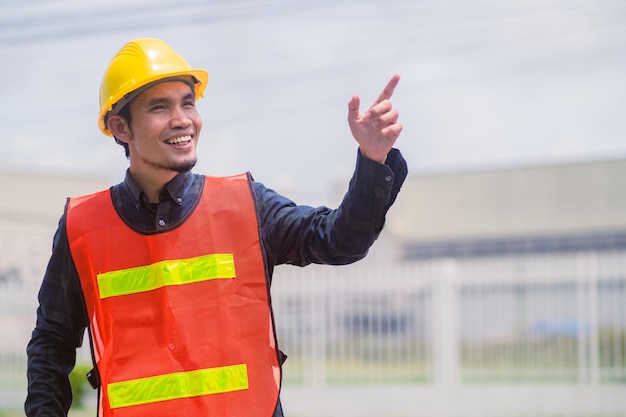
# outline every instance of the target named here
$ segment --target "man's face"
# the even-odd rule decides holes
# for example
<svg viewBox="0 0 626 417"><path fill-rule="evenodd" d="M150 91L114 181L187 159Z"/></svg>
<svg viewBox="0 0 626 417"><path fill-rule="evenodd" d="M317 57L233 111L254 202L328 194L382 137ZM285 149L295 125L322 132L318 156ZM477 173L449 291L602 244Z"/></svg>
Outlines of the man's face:
<svg viewBox="0 0 626 417"><path fill-rule="evenodd" d="M131 171L141 171L144 175L148 175L155 170L160 171L183 172L190 170L197 162L196 147L202 124L202 119L196 108L195 93L189 85L181 81L168 81L156 85L144 91L129 103L132 123L127 127L128 134L124 141L128 143L130 153Z"/></svg>

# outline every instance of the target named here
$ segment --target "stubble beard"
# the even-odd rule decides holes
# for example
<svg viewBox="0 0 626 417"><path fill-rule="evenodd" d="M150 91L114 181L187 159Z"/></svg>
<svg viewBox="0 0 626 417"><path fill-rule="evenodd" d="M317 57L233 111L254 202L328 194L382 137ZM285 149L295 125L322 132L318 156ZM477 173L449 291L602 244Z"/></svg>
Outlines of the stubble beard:
<svg viewBox="0 0 626 417"><path fill-rule="evenodd" d="M197 161L197 157L192 157L194 158L188 160L176 162L172 161L166 161L162 162L150 160L142 158L143 162L157 169L167 171L174 171L178 173L185 173L189 171L196 165Z"/></svg>
<svg viewBox="0 0 626 417"><path fill-rule="evenodd" d="M183 162L178 164L171 167L171 169L179 173L185 173L189 171L195 166L197 162L197 158L193 158L192 160L186 161Z"/></svg>

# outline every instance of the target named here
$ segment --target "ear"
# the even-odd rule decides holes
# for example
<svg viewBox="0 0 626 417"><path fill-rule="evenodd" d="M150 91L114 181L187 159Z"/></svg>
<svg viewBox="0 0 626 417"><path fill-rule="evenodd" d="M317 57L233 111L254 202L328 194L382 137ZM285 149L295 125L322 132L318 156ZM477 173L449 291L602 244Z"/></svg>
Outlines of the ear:
<svg viewBox="0 0 626 417"><path fill-rule="evenodd" d="M127 122L124 118L118 115L114 115L109 117L107 121L107 125L113 136L122 142L129 143L131 139L131 132L130 127Z"/></svg>

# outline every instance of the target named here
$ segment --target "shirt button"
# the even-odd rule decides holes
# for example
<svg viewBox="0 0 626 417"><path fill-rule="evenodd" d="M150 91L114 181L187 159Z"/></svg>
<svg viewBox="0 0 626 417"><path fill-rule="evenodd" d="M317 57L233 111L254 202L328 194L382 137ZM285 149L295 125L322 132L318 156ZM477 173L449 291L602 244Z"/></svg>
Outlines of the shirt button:
<svg viewBox="0 0 626 417"><path fill-rule="evenodd" d="M182 202L182 198L181 197L177 197L176 199L177 203L181 203Z"/></svg>
<svg viewBox="0 0 626 417"><path fill-rule="evenodd" d="M165 220L161 219L158 222L159 226L164 227L166 224Z"/></svg>
<svg viewBox="0 0 626 417"><path fill-rule="evenodd" d="M175 350L175 345L174 343L170 343L168 346L169 350L173 350L171 351Z"/></svg>
<svg viewBox="0 0 626 417"><path fill-rule="evenodd" d="M385 181L389 182L392 181L392 176L386 176L385 179Z"/></svg>

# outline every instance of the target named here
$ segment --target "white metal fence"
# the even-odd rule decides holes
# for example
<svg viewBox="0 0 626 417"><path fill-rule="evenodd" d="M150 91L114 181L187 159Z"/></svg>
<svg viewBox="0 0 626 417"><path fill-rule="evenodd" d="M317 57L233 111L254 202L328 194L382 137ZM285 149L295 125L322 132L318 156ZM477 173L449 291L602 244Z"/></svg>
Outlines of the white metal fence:
<svg viewBox="0 0 626 417"><path fill-rule="evenodd" d="M306 269L281 269L276 275L273 291L274 307L281 345L289 356L285 378L289 384L328 385L346 383L428 383L440 379L466 383L503 381L566 382L581 384L626 382L626 255L622 252L533 256L521 256L475 259L445 259L394 266L317 267Z"/></svg>
<svg viewBox="0 0 626 417"><path fill-rule="evenodd" d="M626 253L622 251L457 259L438 259L394 266L365 264L346 267L280 268L273 283L273 300L281 347L289 356L285 366L286 394L294 393L291 408L303 416L342 415L480 416L560 415L626 415ZM386 404L385 398L394 398L392 407L378 409L372 396ZM497 397L510 398L499 407ZM344 386L361 387L357 390L345 391ZM323 407L325 401L335 405ZM317 389L325 394L314 395Z"/></svg>
<svg viewBox="0 0 626 417"><path fill-rule="evenodd" d="M366 262L344 267L314 266L304 268L278 267L272 288L280 347L289 356L284 369L284 403L294 416L313 416L331 415L363 415L462 416L547 415L566 412L573 403L583 415L625 415L626 389L626 251L515 256L493 258L443 259L393 265ZM25 346L33 326L36 288L11 280L0 281L0 322L10 335L0 343L0 409L21 404L25 387ZM483 388L485 400L493 402L493 395L511 396L506 408L490 407L491 414L479 406ZM380 394L392 399L396 409L377 410L367 399ZM553 396L554 389L562 393L528 411L528 398ZM505 387L526 390L528 394L497 393ZM460 399L456 407L445 403L451 391ZM323 402L320 398L315 392L323 392Z"/></svg>

